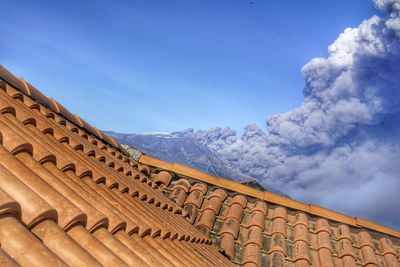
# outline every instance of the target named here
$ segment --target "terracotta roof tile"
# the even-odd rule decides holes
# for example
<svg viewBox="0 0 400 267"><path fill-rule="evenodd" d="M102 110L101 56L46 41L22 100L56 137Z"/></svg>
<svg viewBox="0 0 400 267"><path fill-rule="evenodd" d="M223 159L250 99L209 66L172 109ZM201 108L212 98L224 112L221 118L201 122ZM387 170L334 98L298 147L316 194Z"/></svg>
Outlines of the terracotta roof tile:
<svg viewBox="0 0 400 267"><path fill-rule="evenodd" d="M339 226L338 227L338 231L339 233L338 240L346 239L350 241L351 242L353 242L349 226L345 225L341 225Z"/></svg>
<svg viewBox="0 0 400 267"><path fill-rule="evenodd" d="M207 234L211 231L214 225L215 218L216 216L214 211L212 210L204 210L200 216L196 227L203 232Z"/></svg>
<svg viewBox="0 0 400 267"><path fill-rule="evenodd" d="M285 238L281 233L273 233L271 237L270 247L269 248L268 253L277 252L279 252L283 254L284 255L286 255L287 252Z"/></svg>
<svg viewBox="0 0 400 267"><path fill-rule="evenodd" d="M157 173L154 178L157 184L161 184L167 186L168 186L171 180L172 176L171 174L165 171L160 171L162 172Z"/></svg>
<svg viewBox="0 0 400 267"><path fill-rule="evenodd" d="M280 252L274 252L269 255L269 266L283 267L286 266L285 261L285 256Z"/></svg>
<svg viewBox="0 0 400 267"><path fill-rule="evenodd" d="M321 266L332 267L336 266L335 265L332 257L332 253L331 250L323 247L318 250L318 255L320 263Z"/></svg>
<svg viewBox="0 0 400 267"><path fill-rule="evenodd" d="M220 234L229 234L233 236L235 238L237 238L238 233L240 225L240 221L236 218L235 217L231 217L226 219L225 220L220 231ZM230 208L230 210L231 210L237 206L235 205ZM229 211L228 212L229 214Z"/></svg>
<svg viewBox="0 0 400 267"><path fill-rule="evenodd" d="M349 256L343 256L342 259L342 266L354 267L357 266L356 260L353 257Z"/></svg>
<svg viewBox="0 0 400 267"><path fill-rule="evenodd" d="M307 215L303 213L297 213L295 217L294 230L294 261L296 266L310 266L311 262L309 247L310 242L309 241L309 224Z"/></svg>
<svg viewBox="0 0 400 267"><path fill-rule="evenodd" d="M251 212L259 211L260 212L265 216L267 212L267 206L265 202L261 201L256 201L254 204L252 209Z"/></svg>
<svg viewBox="0 0 400 267"><path fill-rule="evenodd" d="M306 261L310 264L311 262L309 254L309 251L307 243L303 241L296 241L294 247L294 260L295 262L300 261Z"/></svg>
<svg viewBox="0 0 400 267"><path fill-rule="evenodd" d="M363 264L364 265L371 265L378 266L378 262L374 252L373 248L372 248L368 246L365 246L361 248L361 256Z"/></svg>
<svg viewBox="0 0 400 267"><path fill-rule="evenodd" d="M3 214L12 214L16 216L19 216L21 213L21 207L17 201L16 201L8 194L3 190L0 187L0 215Z"/></svg>
<svg viewBox="0 0 400 267"><path fill-rule="evenodd" d="M261 228L264 228L265 220L265 214L258 210L253 210L250 215L250 218L248 222L247 227L257 226Z"/></svg>
<svg viewBox="0 0 400 267"><path fill-rule="evenodd" d="M309 230L307 226L303 224L296 224L294 227L294 240L295 242L299 241L303 241L304 242L308 245L310 244L309 239Z"/></svg>
<svg viewBox="0 0 400 267"><path fill-rule="evenodd" d="M15 267L21 266L17 263L17 262L2 249L0 247L0 266Z"/></svg>
<svg viewBox="0 0 400 267"><path fill-rule="evenodd" d="M175 182L172 188L171 198L177 205L182 206L183 206L184 203L188 192L190 187L190 183L186 180L182 179L180 180Z"/></svg>
<svg viewBox="0 0 400 267"><path fill-rule="evenodd" d="M0 236L1 248L20 265L31 266L67 266L64 262L45 245L40 241L23 225L13 216L2 216L0 220Z"/></svg>
<svg viewBox="0 0 400 267"><path fill-rule="evenodd" d="M262 228L257 226L250 226L248 230L245 238L244 245L245 246L248 244L254 244L258 245L259 249L261 249L263 240L263 226Z"/></svg>
<svg viewBox="0 0 400 267"><path fill-rule="evenodd" d="M256 265L256 266L260 266L261 264L261 252L259 248L260 247L253 243L246 245L244 249L242 264L246 265L247 264L252 263Z"/></svg>
<svg viewBox="0 0 400 267"><path fill-rule="evenodd" d="M31 230L49 249L59 256L62 260L70 265L83 266L83 265L100 266L99 262L94 258L85 250L77 243L66 233L52 221L46 220L39 224ZM64 244L61 246L58 244Z"/></svg>
<svg viewBox="0 0 400 267"><path fill-rule="evenodd" d="M339 256L342 257L347 256L351 257L355 259L355 253L352 244L349 240L345 239L343 239L338 241L339 252Z"/></svg>
<svg viewBox="0 0 400 267"><path fill-rule="evenodd" d="M379 240L379 243L381 247L381 251L382 255L391 254L395 256L397 256L397 254L392 242L390 239L384 237Z"/></svg>
<svg viewBox="0 0 400 267"><path fill-rule="evenodd" d="M123 244L141 258L147 264L151 266L173 266L167 259L163 257L157 252L153 250L146 246L145 247L145 242L141 241L141 237L136 240L132 237L137 235L129 235L123 231L118 231L114 236Z"/></svg>
<svg viewBox="0 0 400 267"><path fill-rule="evenodd" d="M227 213L226 213L225 217L226 219L230 219L230 218L234 219L239 222L241 221L243 213L243 208L240 204L236 203L231 203Z"/></svg>
<svg viewBox="0 0 400 267"><path fill-rule="evenodd" d="M199 210L204 200L204 195L207 189L206 185L199 183L195 183L197 184L192 185L190 189L190 192L184 203L184 208L188 213L188 219L192 224L196 220Z"/></svg>
<svg viewBox="0 0 400 267"><path fill-rule="evenodd" d="M211 210L216 214L218 214L221 208L223 202L227 196L226 192L225 191L220 189L216 189L209 195L207 200L205 201L203 206L203 210Z"/></svg>
<svg viewBox="0 0 400 267"><path fill-rule="evenodd" d="M29 226L35 224L39 221L46 219L57 220L57 215L56 210L52 207L39 196L31 190L29 188L2 165L0 165L0 185L1 189L11 196L14 200L18 202L21 207L22 214L21 218L24 223Z"/></svg>
<svg viewBox="0 0 400 267"><path fill-rule="evenodd" d="M144 174L147 175L151 174L150 173L150 168L146 165L139 165L138 170Z"/></svg>
<svg viewBox="0 0 400 267"><path fill-rule="evenodd" d="M197 183L190 187L190 193L188 197L186 198L185 205L191 204L196 206L196 208L200 208L203 201L205 192L204 187L207 187L203 184Z"/></svg>

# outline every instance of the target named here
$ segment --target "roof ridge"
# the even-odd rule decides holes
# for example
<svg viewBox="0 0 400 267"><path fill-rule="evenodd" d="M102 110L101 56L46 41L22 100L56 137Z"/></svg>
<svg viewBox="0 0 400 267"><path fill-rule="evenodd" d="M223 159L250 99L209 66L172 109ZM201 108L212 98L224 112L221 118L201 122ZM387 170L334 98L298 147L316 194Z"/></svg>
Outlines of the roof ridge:
<svg viewBox="0 0 400 267"><path fill-rule="evenodd" d="M243 194L260 199L289 208L305 212L312 215L323 217L330 220L360 228L366 228L378 232L390 235L395 237L400 238L400 231L384 226L369 220L357 217L353 217L325 208L312 204L306 204L302 202L270 192L264 192L225 178L217 177L207 174L203 172L178 163L172 163L165 161L143 154L139 159L140 163L163 169L198 180L217 186L224 188L231 191Z"/></svg>

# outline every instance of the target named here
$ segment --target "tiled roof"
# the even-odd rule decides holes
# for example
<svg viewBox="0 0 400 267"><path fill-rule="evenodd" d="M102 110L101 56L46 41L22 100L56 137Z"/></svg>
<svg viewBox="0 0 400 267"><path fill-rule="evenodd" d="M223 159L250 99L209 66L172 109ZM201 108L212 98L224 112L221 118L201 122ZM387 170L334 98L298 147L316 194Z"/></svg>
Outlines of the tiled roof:
<svg viewBox="0 0 400 267"><path fill-rule="evenodd" d="M354 218L312 205L306 204L268 192L263 192L229 180L214 177L178 164L173 164L135 153L140 158L136 162L121 145L67 110L54 100L47 98L27 82L16 78L0 66L0 265L47 266L67 265L82 266L147 266L227 266L231 265L262 266L399 266L400 232L359 218Z"/></svg>
<svg viewBox="0 0 400 267"><path fill-rule="evenodd" d="M228 266L233 264L218 251L209 238L187 221L188 213L164 195L157 184L149 179L149 167L138 163L127 156L121 146L77 116L72 114L56 101L46 97L28 83L15 77L0 66L0 250L0 266L181 266Z"/></svg>
<svg viewBox="0 0 400 267"><path fill-rule="evenodd" d="M189 221L197 228L209 236L225 255L234 263L245 266L341 266L345 267L358 266L400 266L399 257L400 253L400 232L360 218L355 218L313 205L308 205L282 196L260 191L226 179L214 177L179 164L165 162L143 154L139 161L152 167L154 180L165 185L165 193L176 203L189 213ZM175 176L171 179L160 179L157 173L160 169L162 174L167 170Z"/></svg>

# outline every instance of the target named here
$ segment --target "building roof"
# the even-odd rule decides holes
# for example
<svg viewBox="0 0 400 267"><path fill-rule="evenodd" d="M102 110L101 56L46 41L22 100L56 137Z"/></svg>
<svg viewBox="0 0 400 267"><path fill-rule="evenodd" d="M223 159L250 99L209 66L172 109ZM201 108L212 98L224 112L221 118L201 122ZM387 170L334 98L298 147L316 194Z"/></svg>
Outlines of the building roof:
<svg viewBox="0 0 400 267"><path fill-rule="evenodd" d="M149 168L130 159L119 144L96 129L77 116L70 113L56 101L46 97L28 83L13 76L1 66L0 71L0 253L0 266L68 266L192 266L228 266L232 263L219 252L210 239L186 220L188 213L164 195L157 185L149 179Z"/></svg>
<svg viewBox="0 0 400 267"><path fill-rule="evenodd" d="M399 266L400 232L361 218L355 218L330 210L310 204L305 204L286 197L267 192L260 191L226 179L214 177L179 164L165 162L143 154L138 162L151 166L154 173L159 170L172 172L175 176L169 181L165 181L167 195L175 202L190 214L189 219L196 227L210 237L231 261L239 265L251 266Z"/></svg>
<svg viewBox="0 0 400 267"><path fill-rule="evenodd" d="M56 101L43 95L29 83L15 77L0 65L0 265L45 266L98 266L102 265L165 266L227 266L231 265L262 266L399 266L400 232L363 219L351 217L313 205L306 204L268 192L263 192L239 183L211 176L185 166L159 160L144 154L138 154L138 160L134 160L120 144L66 109Z"/></svg>

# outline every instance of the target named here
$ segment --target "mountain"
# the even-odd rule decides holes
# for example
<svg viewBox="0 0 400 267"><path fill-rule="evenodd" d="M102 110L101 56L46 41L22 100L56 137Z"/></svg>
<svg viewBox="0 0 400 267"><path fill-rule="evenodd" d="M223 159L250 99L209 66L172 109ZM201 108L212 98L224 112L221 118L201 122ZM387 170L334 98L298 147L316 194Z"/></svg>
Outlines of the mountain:
<svg viewBox="0 0 400 267"><path fill-rule="evenodd" d="M233 169L225 162L215 155L215 153L202 142L189 131L167 133L161 132L139 133L133 133L129 134L119 133L112 131L103 131L111 137L115 139L121 144L128 145L145 153L151 156L165 161L179 163L193 168L209 174L213 176L225 178L238 182L263 191L267 190L277 194L289 197L287 194L279 190L269 188L267 189L263 186L255 179L247 175Z"/></svg>
<svg viewBox="0 0 400 267"><path fill-rule="evenodd" d="M211 150L202 144L196 139L181 132L167 133L160 132L124 134L111 131L105 131L105 133L114 138L120 143L128 145L154 157L170 162L174 162L186 165L214 176L228 178L235 181L245 181L249 180L249 177L232 170L223 162L216 157Z"/></svg>

